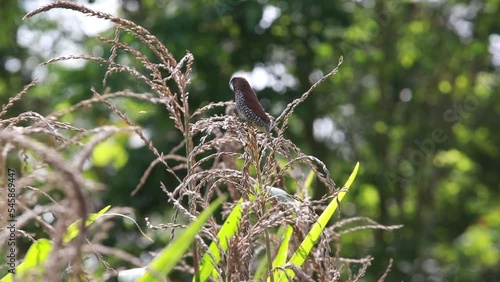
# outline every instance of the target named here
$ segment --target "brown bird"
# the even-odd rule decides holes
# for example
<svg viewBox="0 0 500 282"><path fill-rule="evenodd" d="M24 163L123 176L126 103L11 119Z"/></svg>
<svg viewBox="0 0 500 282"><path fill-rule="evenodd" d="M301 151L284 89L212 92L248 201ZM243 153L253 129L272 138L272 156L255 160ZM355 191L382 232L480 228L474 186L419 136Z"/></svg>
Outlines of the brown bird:
<svg viewBox="0 0 500 282"><path fill-rule="evenodd" d="M241 118L245 120L250 124L258 128L269 136L271 127L271 121L269 117L264 110L259 101L256 94L249 84L247 80L241 77L233 77L230 81L230 87L235 95L235 100L237 108Z"/></svg>

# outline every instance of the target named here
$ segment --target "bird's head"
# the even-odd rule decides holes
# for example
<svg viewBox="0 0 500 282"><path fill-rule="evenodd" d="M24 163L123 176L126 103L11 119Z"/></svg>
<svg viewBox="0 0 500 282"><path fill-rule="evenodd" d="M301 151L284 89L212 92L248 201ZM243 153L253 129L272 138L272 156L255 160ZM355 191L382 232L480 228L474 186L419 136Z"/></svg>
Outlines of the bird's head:
<svg viewBox="0 0 500 282"><path fill-rule="evenodd" d="M237 77L232 77L229 83L229 86L233 92L237 91L241 91L249 89L251 89L250 85L246 79L242 77L239 77L235 76Z"/></svg>

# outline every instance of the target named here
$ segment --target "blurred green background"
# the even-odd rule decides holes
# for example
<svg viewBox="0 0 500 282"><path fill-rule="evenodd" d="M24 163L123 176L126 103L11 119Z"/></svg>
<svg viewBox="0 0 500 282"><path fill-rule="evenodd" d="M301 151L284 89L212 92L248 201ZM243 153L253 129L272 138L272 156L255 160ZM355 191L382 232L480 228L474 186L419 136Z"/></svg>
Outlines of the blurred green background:
<svg viewBox="0 0 500 282"><path fill-rule="evenodd" d="M343 204L344 217L367 216L382 224L403 224L404 228L391 232L366 230L342 237L342 257L357 258L372 254L375 258L363 281L376 281L383 273L391 257L395 263L386 281L500 281L500 97L499 92L500 44L500 0L450 1L432 0L404 1L361 0L357 1L183 0L97 0L77 2L131 20L146 28L161 40L179 60L188 50L196 57L190 92L191 109L213 102L234 99L227 82L236 71L248 77L269 113L277 117L287 104L298 97L323 75L335 67L340 56L345 57L339 73L326 81L295 111L286 135L306 153L316 156L326 163L336 183L343 183L357 161L361 162L361 171ZM151 92L146 86L121 74L111 76L106 86L101 85L106 66L76 61L41 67L40 63L50 58L70 54L90 54L107 57L110 53L109 47L95 39L96 33L112 39L113 33L109 23L61 10L51 11L22 22L25 13L49 1L3 1L0 5L0 102L4 103L34 78L40 81L9 113L9 117L31 109L45 115L92 96L89 88ZM158 183L172 181L160 167L154 170L143 189L133 198L130 194L154 156L131 135L119 135L97 148L86 176L106 184L106 189L91 196L95 210L105 205L133 207L140 224L146 216L166 221L169 207ZM175 129L164 108L122 100L116 104L141 124L158 149L167 152L183 138ZM119 222L106 242L139 256L149 246L129 243L141 236L134 227ZM121 122L102 105L91 110L63 117L67 121L88 128L98 125ZM152 57L151 53L133 39L123 35L122 39ZM132 60L127 64L140 65Z"/></svg>

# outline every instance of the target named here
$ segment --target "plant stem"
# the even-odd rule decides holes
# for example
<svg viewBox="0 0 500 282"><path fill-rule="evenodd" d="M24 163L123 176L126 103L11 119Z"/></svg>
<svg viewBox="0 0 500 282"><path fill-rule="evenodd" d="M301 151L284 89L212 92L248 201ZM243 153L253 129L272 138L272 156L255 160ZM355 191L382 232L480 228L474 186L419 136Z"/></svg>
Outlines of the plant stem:
<svg viewBox="0 0 500 282"><path fill-rule="evenodd" d="M260 159L259 150L257 142L255 142L254 154L257 178L258 182L257 200L261 202L261 216L264 216L266 211L266 206L265 208L267 191L264 187L264 184L262 180L262 175L259 161ZM265 232L265 237L266 251L268 268L268 272L270 276L270 282L274 282L274 278L271 274L272 268L272 259L270 242L268 229L266 227Z"/></svg>
<svg viewBox="0 0 500 282"><path fill-rule="evenodd" d="M266 252L268 264L268 271L270 279L271 282L274 282L274 276L271 272L273 267L272 264L272 259L270 242L269 237L269 233L267 229L266 228L265 233Z"/></svg>
<svg viewBox="0 0 500 282"><path fill-rule="evenodd" d="M187 178L191 174L192 168L192 160L190 156L193 146L190 133L190 117L188 99L188 95L185 89L186 85L184 83L181 88L182 101L183 105L184 131L185 144L187 163ZM192 246L193 260L193 265L195 273L195 281L198 282L200 281L199 265L198 246L196 239L195 239ZM196 204L191 196L189 196L189 209L190 213L194 214L196 210ZM194 189L193 181L189 181L188 186L188 190L191 191Z"/></svg>

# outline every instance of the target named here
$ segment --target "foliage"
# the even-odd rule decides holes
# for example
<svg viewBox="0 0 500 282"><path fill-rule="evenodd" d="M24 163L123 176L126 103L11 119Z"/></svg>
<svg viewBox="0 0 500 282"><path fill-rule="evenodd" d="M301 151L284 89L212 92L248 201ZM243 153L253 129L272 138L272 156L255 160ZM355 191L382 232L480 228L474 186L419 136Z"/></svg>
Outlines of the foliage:
<svg viewBox="0 0 500 282"><path fill-rule="evenodd" d="M174 240L171 245L164 249L150 264L147 269L145 274L137 281L141 282L152 282L162 280L166 275L170 273L179 262L186 251L187 251L191 244L195 239L197 235L202 228L204 223L208 220L215 210L227 197L221 197L211 204L209 208L202 212L198 217L196 221L192 222L188 228L183 233L183 234Z"/></svg>
<svg viewBox="0 0 500 282"><path fill-rule="evenodd" d="M37 240L32 244L27 252L23 262L16 268L15 279L42 281L43 276L46 271L45 265L53 248L53 243L44 238L42 238ZM68 226L64 240L65 244L71 242L80 233L78 229L79 224L79 220ZM87 227L92 224L102 216L111 206L107 206L97 213L89 214L85 224ZM14 280L14 275L10 273L0 280L2 282L10 282Z"/></svg>

